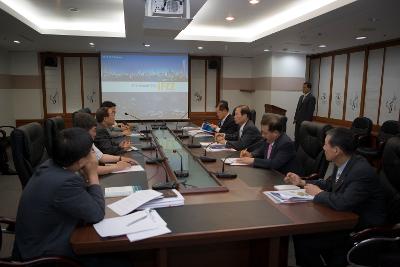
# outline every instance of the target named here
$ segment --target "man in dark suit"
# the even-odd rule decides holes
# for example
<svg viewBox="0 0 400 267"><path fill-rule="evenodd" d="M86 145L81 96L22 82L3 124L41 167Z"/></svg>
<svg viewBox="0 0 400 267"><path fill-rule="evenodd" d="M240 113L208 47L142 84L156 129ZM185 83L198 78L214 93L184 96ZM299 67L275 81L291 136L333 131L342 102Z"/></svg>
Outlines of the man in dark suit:
<svg viewBox="0 0 400 267"><path fill-rule="evenodd" d="M374 170L364 158L354 154L354 145L353 134L349 129L341 128L335 128L328 131L325 140L324 150L327 160L334 162L335 166L332 174L329 178L313 181L307 181L303 180L296 174L290 173L285 177L285 181L300 186L304 186L307 193L314 196L314 202L325 205L336 210L354 212L360 217L356 226L356 230L380 225L385 222L385 216L384 198L379 180ZM322 266L321 255L329 266L347 266L346 255L348 247L349 230L331 233L293 236L294 240L297 264L301 266Z"/></svg>
<svg viewBox="0 0 400 267"><path fill-rule="evenodd" d="M234 119L236 124L239 126L239 130L237 134L231 135L226 135L222 133L216 134L215 138L218 143L224 144L228 147L235 148L233 149L240 150L247 149L251 152L256 148L255 144L260 142L262 139L260 132L258 129L250 119L250 111L249 107L245 105L240 105L235 110L235 115Z"/></svg>
<svg viewBox="0 0 400 267"><path fill-rule="evenodd" d="M97 172L97 162L95 155L91 152L93 141L87 130L76 128L62 130L54 143L54 152L53 159L48 160L39 167L30 179L22 194L19 204L16 221L16 235L14 244L13 257L22 260L27 260L38 257L55 255L59 256L76 257L70 245L70 237L79 222L96 223L104 218L105 210L103 191L99 183ZM83 177L76 173L81 172Z"/></svg>
<svg viewBox="0 0 400 267"><path fill-rule="evenodd" d="M216 125L212 124L211 127L218 133L224 133L227 139L230 136L237 136L238 132L238 127L234 120L233 116L229 113L229 111L228 102L224 100L221 100L218 104L216 108L216 114L219 120L218 125Z"/></svg>
<svg viewBox="0 0 400 267"><path fill-rule="evenodd" d="M295 142L296 148L298 147L298 143L299 137L298 137L301 124L304 121L312 121L313 115L314 113L316 100L314 96L312 95L311 90L311 83L307 82L306 81L303 85L303 95L299 98L295 114L293 123L295 124Z"/></svg>
<svg viewBox="0 0 400 267"><path fill-rule="evenodd" d="M117 138L131 135L132 132L129 126L128 125L121 123L119 126L114 120L114 125L108 128L111 130L109 131L112 137L113 138ZM110 101L104 101L100 106L101 108L104 107L112 111L110 111L114 116L115 117L117 111L116 110L116 104Z"/></svg>
<svg viewBox="0 0 400 267"><path fill-rule="evenodd" d="M96 136L94 142L97 148L102 152L106 154L119 155L125 152L131 148L131 144L130 141L125 139L121 141L117 141L112 137L111 133L111 129L115 122L115 113L113 113L111 109L104 107L97 109L96 115L96 119L98 123L96 130Z"/></svg>
<svg viewBox="0 0 400 267"><path fill-rule="evenodd" d="M297 172L299 168L296 158L296 153L293 141L283 132L283 126L279 117L274 114L268 114L263 117L261 121L261 130L263 138L267 141L265 143L257 148L251 153L246 150L241 151L239 162L251 165L258 168L274 169L284 174L291 172Z"/></svg>

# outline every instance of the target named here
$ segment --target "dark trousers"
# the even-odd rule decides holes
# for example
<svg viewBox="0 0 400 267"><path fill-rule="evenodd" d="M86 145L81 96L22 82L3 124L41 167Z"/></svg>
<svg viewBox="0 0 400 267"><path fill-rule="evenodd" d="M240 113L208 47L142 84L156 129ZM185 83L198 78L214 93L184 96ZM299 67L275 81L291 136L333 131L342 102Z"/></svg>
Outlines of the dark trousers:
<svg viewBox="0 0 400 267"><path fill-rule="evenodd" d="M304 235L299 235L293 236L293 240L295 249L296 265L304 267L321 267L325 266L332 267L343 267L347 266L347 252L350 248L349 239L349 231L339 231L337 232L323 233Z"/></svg>

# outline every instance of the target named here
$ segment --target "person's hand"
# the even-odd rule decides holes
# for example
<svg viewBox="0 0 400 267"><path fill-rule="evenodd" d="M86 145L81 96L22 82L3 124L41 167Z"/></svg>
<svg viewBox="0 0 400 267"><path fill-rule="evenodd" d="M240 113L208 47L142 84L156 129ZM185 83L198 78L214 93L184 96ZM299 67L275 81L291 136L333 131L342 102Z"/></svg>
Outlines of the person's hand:
<svg viewBox="0 0 400 267"><path fill-rule="evenodd" d="M129 128L122 131L122 132L125 136L129 136L133 133L132 132Z"/></svg>
<svg viewBox="0 0 400 267"><path fill-rule="evenodd" d="M123 161L118 161L114 166L115 171L123 170L127 168L131 167L131 164L127 162Z"/></svg>
<svg viewBox="0 0 400 267"><path fill-rule="evenodd" d="M125 124L121 123L123 124L120 124L120 128L124 131L126 130L130 130L129 125Z"/></svg>
<svg viewBox="0 0 400 267"><path fill-rule="evenodd" d="M139 163L135 160L131 158L127 157L121 157L121 161L123 161L129 163L131 165L139 165Z"/></svg>
<svg viewBox="0 0 400 267"><path fill-rule="evenodd" d="M240 152L240 158L248 157L252 158L253 156L250 152L245 149L241 151Z"/></svg>
<svg viewBox="0 0 400 267"><path fill-rule="evenodd" d="M99 181L97 172L98 162L97 160L94 152L90 152L86 157L87 161L85 165L83 166L82 170L83 174L87 180L90 185L95 184L99 184Z"/></svg>
<svg viewBox="0 0 400 267"><path fill-rule="evenodd" d="M252 165L254 162L254 158L248 157L243 157L236 159L237 164L238 163L241 163L249 165Z"/></svg>
<svg viewBox="0 0 400 267"><path fill-rule="evenodd" d="M297 186L304 186L306 184L305 181L300 178L297 174L290 172L289 172L284 179L284 180L286 183L290 183Z"/></svg>
<svg viewBox="0 0 400 267"><path fill-rule="evenodd" d="M318 186L311 184L306 184L304 187L306 193L308 193L310 195L314 196L318 194L323 191L323 190L318 187Z"/></svg>
<svg viewBox="0 0 400 267"><path fill-rule="evenodd" d="M215 141L219 143L224 144L226 143L225 136L225 134L223 133L217 133L215 136Z"/></svg>
<svg viewBox="0 0 400 267"><path fill-rule="evenodd" d="M120 147L126 150L127 149L131 148L131 144L132 145L130 141L125 139L126 140L121 141L119 144Z"/></svg>
<svg viewBox="0 0 400 267"><path fill-rule="evenodd" d="M211 127L215 130L217 127L218 129L218 126L214 124L210 124Z"/></svg>

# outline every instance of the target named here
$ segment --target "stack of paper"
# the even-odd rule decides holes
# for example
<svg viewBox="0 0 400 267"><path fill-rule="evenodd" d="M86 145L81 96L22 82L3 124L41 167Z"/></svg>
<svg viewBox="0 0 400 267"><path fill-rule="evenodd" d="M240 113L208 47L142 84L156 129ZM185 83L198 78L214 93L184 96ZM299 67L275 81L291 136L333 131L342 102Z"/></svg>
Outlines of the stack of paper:
<svg viewBox="0 0 400 267"><path fill-rule="evenodd" d="M157 198L161 198L163 194L154 190L143 190L136 192L120 200L108 205L108 207L120 216L125 215L133 211L144 204L152 200Z"/></svg>
<svg viewBox="0 0 400 267"><path fill-rule="evenodd" d="M186 131L194 130L198 130L201 128L199 127L192 127L188 126L180 128Z"/></svg>
<svg viewBox="0 0 400 267"><path fill-rule="evenodd" d="M128 196L133 193L137 191L142 190L142 187L133 185L134 186L127 186L115 187L111 187L105 188L105 196L106 198L111 197L117 197Z"/></svg>
<svg viewBox="0 0 400 267"><path fill-rule="evenodd" d="M170 207L175 206L179 206L184 205L184 198L180 193L180 192L175 189L171 189L173 190L161 190L162 194L163 192L163 197L161 198L155 199L146 203L138 208L140 210L148 208L152 209L157 208Z"/></svg>
<svg viewBox="0 0 400 267"><path fill-rule="evenodd" d="M226 163L225 164L231 165L234 166L244 166L249 164L238 162L239 158L226 158L226 161L225 158L221 158L222 161Z"/></svg>
<svg viewBox="0 0 400 267"><path fill-rule="evenodd" d="M143 211L139 211L125 216L113 218L105 219L98 223L93 225L96 231L101 237L112 237L117 236L126 235L131 242L141 240L147 238L164 234L172 232L167 228L167 224L159 215L155 210L145 210Z"/></svg>
<svg viewBox="0 0 400 267"><path fill-rule="evenodd" d="M207 152L211 152L228 151L234 151L236 150L232 148L228 148L223 144L216 144L214 145L210 145L207 149L206 148Z"/></svg>
<svg viewBox="0 0 400 267"><path fill-rule="evenodd" d="M279 191L284 190L295 190L300 189L300 187L293 185L287 184L285 185L274 185L274 189Z"/></svg>
<svg viewBox="0 0 400 267"><path fill-rule="evenodd" d="M273 201L278 204L285 203L292 203L303 202L312 201L314 197L306 193L304 189L296 189L298 190L293 190L273 191L268 191L262 192L266 195Z"/></svg>
<svg viewBox="0 0 400 267"><path fill-rule="evenodd" d="M129 172L144 171L143 167L140 165L133 165L129 167L122 170L111 172L114 173L122 173Z"/></svg>
<svg viewBox="0 0 400 267"><path fill-rule="evenodd" d="M128 152L133 151L137 151L140 149L136 148L138 147L132 146L126 150Z"/></svg>
<svg viewBox="0 0 400 267"><path fill-rule="evenodd" d="M216 143L214 142L199 142L202 147L206 147L211 144Z"/></svg>
<svg viewBox="0 0 400 267"><path fill-rule="evenodd" d="M192 130L188 131L188 133L190 136L203 137L208 136L212 136L214 135L205 132L201 130Z"/></svg>

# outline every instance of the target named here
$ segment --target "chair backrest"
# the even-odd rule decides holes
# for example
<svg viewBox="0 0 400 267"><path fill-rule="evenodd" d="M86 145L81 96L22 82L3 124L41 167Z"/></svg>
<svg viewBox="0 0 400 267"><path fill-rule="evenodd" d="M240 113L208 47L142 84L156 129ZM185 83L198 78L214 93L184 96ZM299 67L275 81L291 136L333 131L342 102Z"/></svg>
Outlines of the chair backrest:
<svg viewBox="0 0 400 267"><path fill-rule="evenodd" d="M74 126L75 115L80 112L91 114L91 110L88 108L83 108L81 109L76 111L72 113L72 122Z"/></svg>
<svg viewBox="0 0 400 267"><path fill-rule="evenodd" d="M32 175L36 167L46 160L48 158L46 150L44 143L45 138L42 126L38 122L34 122L21 126L14 130L11 134L11 142L13 158L14 164L19 177L21 183L23 189L27 183Z"/></svg>
<svg viewBox="0 0 400 267"><path fill-rule="evenodd" d="M45 137L46 135L45 143L46 149L49 156L52 157L53 155L53 143L58 133L65 128L64 121L65 120L61 117L52 117L54 118L50 118L45 121Z"/></svg>
<svg viewBox="0 0 400 267"><path fill-rule="evenodd" d="M373 124L372 120L366 117L358 117L352 122L351 129L354 134L359 135L370 135L372 128Z"/></svg>
<svg viewBox="0 0 400 267"><path fill-rule="evenodd" d="M274 113L264 113L263 118L266 116L271 115L269 114L273 114L275 116L279 117L283 127L283 132L286 132L287 124L287 120L288 120L286 116L281 115Z"/></svg>
<svg viewBox="0 0 400 267"><path fill-rule="evenodd" d="M256 111L254 109L250 109L250 118L249 119L253 121L254 125L256 122Z"/></svg>
<svg viewBox="0 0 400 267"><path fill-rule="evenodd" d="M323 147L325 140L326 132L333 127L329 124L319 123L317 122L303 121L300 127L299 140L299 146L297 150L296 158L300 165L303 172L302 175L310 175L316 173L320 175L320 176L324 176L329 164L325 157Z"/></svg>
<svg viewBox="0 0 400 267"><path fill-rule="evenodd" d="M377 141L380 143L385 143L388 139L397 135L400 134L400 122L398 121L392 120L388 120L383 123L378 134Z"/></svg>

